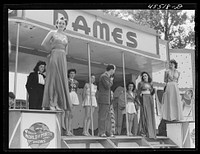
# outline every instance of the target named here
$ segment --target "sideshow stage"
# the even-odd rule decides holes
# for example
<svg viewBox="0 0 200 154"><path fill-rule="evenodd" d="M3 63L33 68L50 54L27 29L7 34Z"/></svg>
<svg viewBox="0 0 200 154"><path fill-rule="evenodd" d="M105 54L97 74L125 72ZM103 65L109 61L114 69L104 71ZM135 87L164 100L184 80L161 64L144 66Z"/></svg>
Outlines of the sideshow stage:
<svg viewBox="0 0 200 154"><path fill-rule="evenodd" d="M75 149L84 149L105 148L109 149L120 148L129 148L134 149L147 148L151 149L164 148L181 148L190 147L195 148L194 144L190 144L195 141L194 134L194 122L190 123L191 122L174 123L169 125L167 129L169 136L159 136L155 139L150 139L146 137L138 136L129 136L117 135L113 137L84 136L61 136L61 111L38 110L16 109L9 109L9 148L12 149ZM190 137L193 136L193 138Z"/></svg>

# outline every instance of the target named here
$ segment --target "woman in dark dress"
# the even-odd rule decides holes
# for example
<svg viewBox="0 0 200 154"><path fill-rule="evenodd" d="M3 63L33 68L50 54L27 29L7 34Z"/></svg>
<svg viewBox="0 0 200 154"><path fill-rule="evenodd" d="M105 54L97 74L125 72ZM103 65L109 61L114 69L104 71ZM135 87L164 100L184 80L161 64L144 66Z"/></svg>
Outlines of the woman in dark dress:
<svg viewBox="0 0 200 154"><path fill-rule="evenodd" d="M29 100L29 109L42 109L43 91L44 93L45 77L46 77L44 73L45 72L45 68L46 64L44 61L39 61L34 68L34 72L31 72L28 77L27 83L26 84L26 88L29 95L28 102Z"/></svg>
<svg viewBox="0 0 200 154"><path fill-rule="evenodd" d="M140 107L140 118L138 130L138 134L150 138L156 138L156 126L155 121L154 104L153 97L154 91L153 86L151 82L152 80L150 76L147 72L142 72L141 75L141 82L138 83L138 94L141 106Z"/></svg>

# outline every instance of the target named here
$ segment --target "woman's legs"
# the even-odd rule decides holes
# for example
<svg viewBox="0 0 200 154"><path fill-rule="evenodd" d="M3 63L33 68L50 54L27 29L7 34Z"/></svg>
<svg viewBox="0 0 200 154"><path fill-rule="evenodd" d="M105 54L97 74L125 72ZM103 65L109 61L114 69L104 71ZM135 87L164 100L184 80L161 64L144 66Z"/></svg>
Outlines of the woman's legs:
<svg viewBox="0 0 200 154"><path fill-rule="evenodd" d="M86 135L87 135L87 130L88 132L87 126L88 128L88 120L90 112L90 107L88 106L83 107L85 108L85 114L83 126L83 134Z"/></svg>
<svg viewBox="0 0 200 154"><path fill-rule="evenodd" d="M91 115L90 110L91 112L91 107L89 107L89 111L87 123L87 127L86 131L88 135L90 135L89 132L90 123L91 119ZM94 109L96 108L92 107L92 115L93 117Z"/></svg>
<svg viewBox="0 0 200 154"><path fill-rule="evenodd" d="M128 127L129 132L128 130L129 134L127 135L133 135L131 132L133 124L134 112L133 114L129 114L128 112L128 120L129 126L128 124L129 129Z"/></svg>
<svg viewBox="0 0 200 154"><path fill-rule="evenodd" d="M66 123L66 132L67 134L65 135L73 135L71 131L72 130L71 126L72 124L72 120L73 116L72 115L72 111L66 111L66 119L65 117Z"/></svg>

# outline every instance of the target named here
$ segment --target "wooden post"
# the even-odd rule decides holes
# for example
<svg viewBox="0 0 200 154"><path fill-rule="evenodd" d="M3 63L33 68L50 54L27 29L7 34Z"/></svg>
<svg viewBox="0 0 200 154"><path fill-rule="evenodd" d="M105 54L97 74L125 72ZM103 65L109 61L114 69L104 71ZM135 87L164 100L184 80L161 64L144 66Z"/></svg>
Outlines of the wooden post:
<svg viewBox="0 0 200 154"><path fill-rule="evenodd" d="M126 117L126 124L127 136L129 133L129 128L128 130L129 126L128 121L127 106L127 97L126 93L127 95L126 90L126 85L125 72L125 57L124 52L122 52L122 56L123 70L123 74L124 88L125 101L125 105Z"/></svg>
<svg viewBox="0 0 200 154"><path fill-rule="evenodd" d="M91 92L92 94L91 90L92 86L91 88L91 63L90 54L91 50L90 52L90 47L89 43L87 43L87 47L88 61L88 65L89 75L89 79L90 93L90 97L89 102L90 100L90 105L91 111L90 109L91 116L91 120L92 132L92 136L94 136L93 120L92 107L92 98L91 100L92 95Z"/></svg>
<svg viewBox="0 0 200 154"><path fill-rule="evenodd" d="M16 96L17 82L17 76L18 62L18 55L19 41L19 34L20 24L21 23L17 22L17 36L16 45L16 49L15 64L15 68L14 83L14 92L16 98ZM16 107L16 99L14 101L14 110Z"/></svg>

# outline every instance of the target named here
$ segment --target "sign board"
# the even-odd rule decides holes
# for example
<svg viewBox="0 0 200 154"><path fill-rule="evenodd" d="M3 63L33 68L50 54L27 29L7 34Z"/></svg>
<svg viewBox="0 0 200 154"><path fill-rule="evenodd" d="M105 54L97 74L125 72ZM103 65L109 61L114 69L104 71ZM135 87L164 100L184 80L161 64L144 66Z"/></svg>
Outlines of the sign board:
<svg viewBox="0 0 200 154"><path fill-rule="evenodd" d="M21 138L20 142L21 148L35 149L46 148L57 148L57 142L56 123L56 116L53 114L32 113L27 113L25 112L20 116L22 117L20 133L20 138Z"/></svg>
<svg viewBox="0 0 200 154"><path fill-rule="evenodd" d="M153 54L157 54L157 39L156 33L154 34L149 33L142 31L143 26L140 30L139 28L135 29L129 25L126 25L111 21L106 18L103 18L96 15L90 14L92 13L87 13L87 11L73 10L24 10L25 18L31 19L37 21L50 25L55 25L56 20L61 17L66 17L64 18L68 19L68 24L66 29L77 33L97 38L98 39L106 41L109 43L118 45L122 45L134 50L135 49L145 52Z"/></svg>

